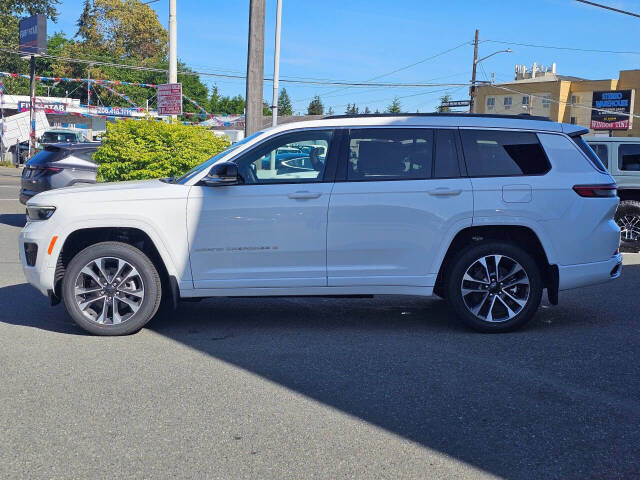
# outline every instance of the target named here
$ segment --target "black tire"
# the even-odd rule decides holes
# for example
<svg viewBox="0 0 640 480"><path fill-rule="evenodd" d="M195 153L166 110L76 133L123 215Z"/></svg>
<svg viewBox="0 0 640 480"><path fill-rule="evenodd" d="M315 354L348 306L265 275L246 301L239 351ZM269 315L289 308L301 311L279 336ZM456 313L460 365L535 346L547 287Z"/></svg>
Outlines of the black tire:
<svg viewBox="0 0 640 480"><path fill-rule="evenodd" d="M531 320L538 308L541 301L543 288L542 279L539 267L534 259L522 249L510 243L499 241L488 241L470 245L456 256L451 264L445 281L446 297L459 319L478 332L496 333L512 331L521 327ZM528 286L519 286L500 289L499 284L490 287L492 292L497 291L493 296L487 290L486 297L484 292L463 295L462 290L464 276L468 269L480 266L476 263L479 259L494 255L500 255L507 258L498 262L501 268L514 267L516 261L525 273L528 280ZM493 313L504 313L506 318L494 321L488 321L489 315L485 314L485 320L472 313L464 299L468 302L477 297L477 305L485 304L480 309L479 314L489 309L484 299L496 302ZM528 293L525 304L519 307L504 291L515 293L517 287L519 296ZM514 316L510 317L505 305L513 307L518 306L519 310L513 308ZM465 287L477 285L465 283ZM517 278L523 275L519 273Z"/></svg>
<svg viewBox="0 0 640 480"><path fill-rule="evenodd" d="M62 295L67 311L72 318L80 327L93 334L105 336L127 335L138 331L155 315L159 308L162 296L161 280L157 270L148 257L140 250L130 245L119 242L103 242L89 246L74 256L66 270L62 285ZM100 324L88 318L77 303L75 292L75 283L82 269L92 261L102 257L122 259L136 269L144 286L144 294L137 311L133 312L124 322L116 324Z"/></svg>
<svg viewBox="0 0 640 480"><path fill-rule="evenodd" d="M621 229L621 239L620 246L622 251L633 253L640 252L640 201L632 200L623 200L618 207L615 216L615 221Z"/></svg>

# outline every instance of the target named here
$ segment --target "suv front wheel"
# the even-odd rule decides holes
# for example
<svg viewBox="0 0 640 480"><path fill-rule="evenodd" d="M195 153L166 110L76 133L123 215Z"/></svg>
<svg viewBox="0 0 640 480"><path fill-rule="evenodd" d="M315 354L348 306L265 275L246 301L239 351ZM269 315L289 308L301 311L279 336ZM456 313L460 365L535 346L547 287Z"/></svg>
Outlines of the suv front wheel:
<svg viewBox="0 0 640 480"><path fill-rule="evenodd" d="M503 332L515 330L528 322L539 308L543 289L540 269L533 258L520 248L505 242L492 241L475 244L464 250L455 260L449 271L446 288L448 300L459 318L473 329L484 332Z"/></svg>
<svg viewBox="0 0 640 480"><path fill-rule="evenodd" d="M140 330L157 312L161 299L161 282L157 271L153 264L143 252L128 244L117 242L103 242L89 246L77 254L70 262L63 279L62 294L67 311L78 325L91 333L99 335L126 335Z"/></svg>

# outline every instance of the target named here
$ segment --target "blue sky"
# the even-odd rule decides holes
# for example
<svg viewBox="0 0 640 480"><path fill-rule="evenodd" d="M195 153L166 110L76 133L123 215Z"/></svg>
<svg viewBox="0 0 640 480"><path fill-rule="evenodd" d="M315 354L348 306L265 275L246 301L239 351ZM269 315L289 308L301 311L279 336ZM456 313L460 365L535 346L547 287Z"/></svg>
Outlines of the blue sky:
<svg viewBox="0 0 640 480"><path fill-rule="evenodd" d="M626 54L582 52L497 44L485 41L480 46L480 57L509 46L515 52L495 56L483 62L478 74L481 80L488 79L493 71L498 82L512 79L515 64L557 64L558 73L593 79L616 78L619 70L640 68L639 19L581 4L572 0L454 0L442 1L420 0L283 0L280 77L365 81L419 61L465 42L469 43L445 55L379 79L388 82L435 82L464 83L470 80L473 49L470 43L477 27L481 39L587 49L639 52ZM178 57L197 71L244 74L246 63L249 0L206 1L202 0L178 0ZM326 108L332 106L336 113L343 113L347 103L355 103L363 110L365 106L382 111L397 94L405 111L434 111L441 95L448 93L455 99L467 99L467 88L365 88L283 84L294 101L294 111L304 112L313 95L320 95ZM76 30L75 23L82 7L82 0L61 0L59 23L49 26L49 32L61 30L72 36ZM265 76L272 76L276 0L267 0L265 43ZM244 80L202 77L206 84L216 83L221 93L227 95L244 94ZM640 12L640 0L600 0L609 5ZM168 0L152 4L166 28L168 17ZM265 81L265 99L271 99L272 85Z"/></svg>

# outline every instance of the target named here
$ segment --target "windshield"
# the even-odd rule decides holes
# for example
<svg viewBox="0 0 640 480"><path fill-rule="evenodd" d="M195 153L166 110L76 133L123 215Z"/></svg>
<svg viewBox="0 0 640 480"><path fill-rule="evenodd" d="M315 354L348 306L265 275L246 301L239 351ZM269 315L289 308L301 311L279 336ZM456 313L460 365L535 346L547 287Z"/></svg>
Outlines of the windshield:
<svg viewBox="0 0 640 480"><path fill-rule="evenodd" d="M169 183L179 184L183 184L204 170L208 168L232 151L247 143L262 134L264 130L255 133L234 144L233 144L223 151L201 164L190 170L180 177L174 179Z"/></svg>

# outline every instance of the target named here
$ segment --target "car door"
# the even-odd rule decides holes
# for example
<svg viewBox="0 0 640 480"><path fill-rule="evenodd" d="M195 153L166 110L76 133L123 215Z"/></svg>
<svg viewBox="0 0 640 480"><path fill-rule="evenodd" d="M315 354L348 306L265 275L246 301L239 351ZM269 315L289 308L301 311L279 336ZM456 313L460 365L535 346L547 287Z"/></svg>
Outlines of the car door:
<svg viewBox="0 0 640 480"><path fill-rule="evenodd" d="M190 243L190 258L195 288L307 287L326 286L326 245L327 211L335 170L335 160L331 160L334 131L325 129L310 129L282 134L267 140L235 159L242 180L240 184L214 187L201 185L194 186L189 193L187 221ZM309 152L293 157L281 153L295 150Z"/></svg>
<svg viewBox="0 0 640 480"><path fill-rule="evenodd" d="M350 129L340 160L338 177L330 200L327 248L328 286L384 285L389 286L433 286L442 257L455 233L472 223L473 201L470 180L462 176L461 165L458 154L459 142L456 129L393 128Z"/></svg>

